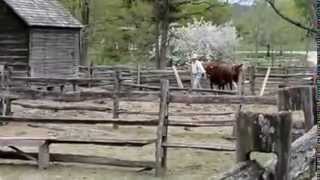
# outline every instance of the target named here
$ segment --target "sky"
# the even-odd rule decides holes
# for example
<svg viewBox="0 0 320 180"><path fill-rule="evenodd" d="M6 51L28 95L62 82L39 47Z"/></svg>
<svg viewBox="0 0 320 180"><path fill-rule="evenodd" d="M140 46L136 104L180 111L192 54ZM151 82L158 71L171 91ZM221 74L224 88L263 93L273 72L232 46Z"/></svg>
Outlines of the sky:
<svg viewBox="0 0 320 180"><path fill-rule="evenodd" d="M243 5L252 5L254 1L255 0L229 0L230 3L237 3Z"/></svg>

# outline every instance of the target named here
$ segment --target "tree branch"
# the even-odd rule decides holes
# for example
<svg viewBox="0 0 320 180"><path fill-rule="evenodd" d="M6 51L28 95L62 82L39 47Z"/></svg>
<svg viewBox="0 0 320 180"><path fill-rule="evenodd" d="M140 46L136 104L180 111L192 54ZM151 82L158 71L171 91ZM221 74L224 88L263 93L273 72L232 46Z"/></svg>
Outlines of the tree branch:
<svg viewBox="0 0 320 180"><path fill-rule="evenodd" d="M308 27L304 25L299 22L293 20L281 13L276 7L273 0L265 0L271 7L275 12L275 13L283 19L292 24L298 27L311 32L316 34L316 33L320 32L316 29L311 27Z"/></svg>
<svg viewBox="0 0 320 180"><path fill-rule="evenodd" d="M197 5L206 4L210 6L217 6L217 4L217 3L213 3L209 3L208 0L182 0L180 1L172 2L172 5L177 6L179 6L187 4ZM220 6L225 6L227 3L218 3ZM224 4L222 5L221 4Z"/></svg>

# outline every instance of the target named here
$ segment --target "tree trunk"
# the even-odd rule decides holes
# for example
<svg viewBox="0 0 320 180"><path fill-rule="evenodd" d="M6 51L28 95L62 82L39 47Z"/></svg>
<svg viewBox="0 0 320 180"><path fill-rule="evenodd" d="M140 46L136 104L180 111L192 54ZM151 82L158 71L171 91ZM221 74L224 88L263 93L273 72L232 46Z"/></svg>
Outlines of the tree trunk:
<svg viewBox="0 0 320 180"><path fill-rule="evenodd" d="M270 48L271 48L270 44L267 44L267 57L270 57Z"/></svg>
<svg viewBox="0 0 320 180"><path fill-rule="evenodd" d="M167 53L168 39L169 23L170 25L169 18L169 1L167 0L156 0L154 5L154 9L156 22L156 33L155 31L156 37L156 43L155 47L156 47L155 53L155 57L156 63L158 69L163 69L166 67L167 59ZM159 43L159 40L160 36L161 38Z"/></svg>
<svg viewBox="0 0 320 180"><path fill-rule="evenodd" d="M168 44L167 41L168 37L169 23L167 20L165 20L162 22L161 31L161 38L160 55L160 69L164 69L166 67L167 63L167 48Z"/></svg>
<svg viewBox="0 0 320 180"><path fill-rule="evenodd" d="M160 32L160 10L159 1L161 0L157 0L153 2L155 3L154 4L153 9L155 21L155 54L154 59L156 64L156 68L159 69L160 69L160 48L159 44Z"/></svg>
<svg viewBox="0 0 320 180"><path fill-rule="evenodd" d="M81 36L81 46L80 61L80 65L89 65L88 56L88 50L89 32L90 14L90 0L83 0L83 5L81 9L81 15L82 23L86 26L82 29Z"/></svg>

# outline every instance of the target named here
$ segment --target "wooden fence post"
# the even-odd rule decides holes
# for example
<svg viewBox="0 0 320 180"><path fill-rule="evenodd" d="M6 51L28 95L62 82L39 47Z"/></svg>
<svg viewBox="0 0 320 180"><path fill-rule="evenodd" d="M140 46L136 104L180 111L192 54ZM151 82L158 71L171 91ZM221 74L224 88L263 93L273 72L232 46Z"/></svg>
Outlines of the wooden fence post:
<svg viewBox="0 0 320 180"><path fill-rule="evenodd" d="M277 161L275 171L272 175L274 180L289 180L289 169L291 137L291 133L292 119L291 113L287 112L283 112L272 114L263 114L248 112L245 113L241 112L239 114L239 118L237 122L237 140L236 144L237 152L236 151L237 158L237 162L242 162L250 160L250 153L254 151L258 152L273 153L277 154Z"/></svg>
<svg viewBox="0 0 320 180"><path fill-rule="evenodd" d="M245 71L243 70L244 71L240 73L239 78L240 76L239 80L238 93L239 96L243 96L244 92L244 84L245 76L244 78ZM237 117L241 110L242 106L241 101L237 108L235 115L235 121L237 121ZM237 130L236 123L233 126L232 134L233 138L237 133Z"/></svg>
<svg viewBox="0 0 320 180"><path fill-rule="evenodd" d="M139 63L137 66L137 82L136 82L139 86L141 83L141 66ZM139 89L140 90L142 90L141 86Z"/></svg>
<svg viewBox="0 0 320 180"><path fill-rule="evenodd" d="M92 86L92 81L91 83L93 76L93 71L94 67L93 66L93 62L91 62L89 67L88 68L88 73L90 80L88 86L90 89Z"/></svg>
<svg viewBox="0 0 320 180"><path fill-rule="evenodd" d="M313 127L314 123L314 118L315 120L313 109L314 104L313 101L313 89L310 85L310 87L306 87L301 94L303 95L304 93L303 104L303 109L305 121L305 128L306 132L310 130Z"/></svg>
<svg viewBox="0 0 320 180"><path fill-rule="evenodd" d="M262 96L263 96L267 83L271 72L271 66L269 66L267 70L267 72L264 79L261 90L259 95Z"/></svg>
<svg viewBox="0 0 320 180"><path fill-rule="evenodd" d="M41 169L45 169L49 167L50 158L49 143L45 142L45 143L39 146L38 159L38 168Z"/></svg>
<svg viewBox="0 0 320 180"><path fill-rule="evenodd" d="M1 77L1 87L4 88L5 88L6 84L5 86L6 82L5 83L6 79L6 70L5 65L1 65L0 67Z"/></svg>
<svg viewBox="0 0 320 180"><path fill-rule="evenodd" d="M2 116L6 116L11 114L11 104L12 100L9 98L5 97L1 97L1 114Z"/></svg>
<svg viewBox="0 0 320 180"><path fill-rule="evenodd" d="M285 77L284 75L284 80L283 80L285 85L287 86L288 84L288 77L289 71L288 66L285 66L284 69L284 73Z"/></svg>
<svg viewBox="0 0 320 180"><path fill-rule="evenodd" d="M311 129L313 127L314 123L314 114L313 110L314 106L313 101L313 90L311 86L304 86L302 87L297 87L285 89L278 91L278 110L280 111L295 110L303 110L304 114L305 122L305 130L307 131Z"/></svg>
<svg viewBox="0 0 320 180"><path fill-rule="evenodd" d="M239 86L239 94L240 96L244 95L245 89L245 85L246 75L245 77L246 73L246 68L243 68L242 72L240 73Z"/></svg>
<svg viewBox="0 0 320 180"><path fill-rule="evenodd" d="M156 152L155 154L156 158L156 167L155 172L156 170L156 176L159 176L164 175L166 169L167 163L167 149L163 144L167 142L168 126L168 112L169 100L168 102L169 94L169 81L167 80L163 80L162 78L161 83L160 99L159 116L159 122L157 130Z"/></svg>
<svg viewBox="0 0 320 180"><path fill-rule="evenodd" d="M172 68L177 82L179 88L184 88L183 84L180 77L178 72L175 66L173 64Z"/></svg>
<svg viewBox="0 0 320 180"><path fill-rule="evenodd" d="M114 81L113 98L113 118L115 119L119 118L119 101L120 85L120 72L121 71L117 70L114 73ZM112 126L117 129L119 127L115 124Z"/></svg>
<svg viewBox="0 0 320 180"><path fill-rule="evenodd" d="M249 76L250 86L250 90L252 95L255 95L255 79L256 67L253 65L249 67Z"/></svg>
<svg viewBox="0 0 320 180"><path fill-rule="evenodd" d="M12 75L12 71L11 68L6 65L5 68L6 71L5 76L5 85L6 89L10 87L12 83L11 80Z"/></svg>
<svg viewBox="0 0 320 180"><path fill-rule="evenodd" d="M27 68L27 77L31 77L31 69L30 65L27 65L26 70ZM27 87L31 87L31 83L27 82Z"/></svg>

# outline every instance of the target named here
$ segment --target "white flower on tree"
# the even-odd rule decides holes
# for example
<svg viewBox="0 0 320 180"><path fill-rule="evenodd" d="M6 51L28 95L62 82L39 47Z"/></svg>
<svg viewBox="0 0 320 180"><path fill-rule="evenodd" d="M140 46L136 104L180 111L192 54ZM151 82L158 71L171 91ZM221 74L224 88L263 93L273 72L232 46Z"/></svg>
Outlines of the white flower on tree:
<svg viewBox="0 0 320 180"><path fill-rule="evenodd" d="M175 64L183 64L188 61L191 54L195 53L200 56L205 56L211 59L222 59L224 60L232 58L235 52L235 48L238 46L239 42L237 35L236 28L230 22L222 25L214 25L213 23L204 21L203 19L198 20L194 19L192 23L188 23L186 26L180 27L172 27L170 30L169 51L168 55L170 60Z"/></svg>

